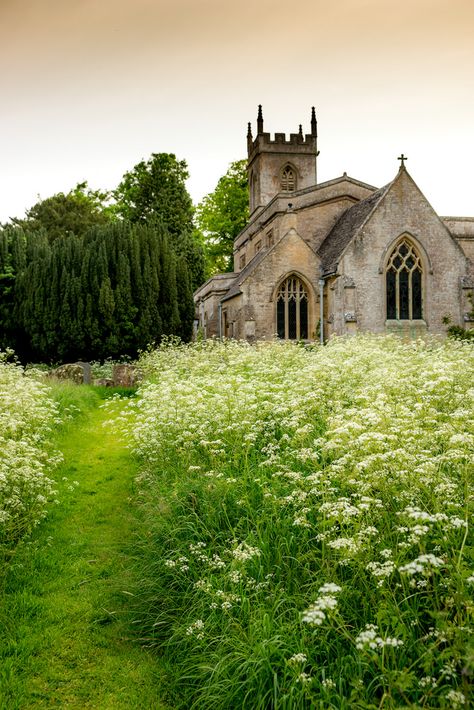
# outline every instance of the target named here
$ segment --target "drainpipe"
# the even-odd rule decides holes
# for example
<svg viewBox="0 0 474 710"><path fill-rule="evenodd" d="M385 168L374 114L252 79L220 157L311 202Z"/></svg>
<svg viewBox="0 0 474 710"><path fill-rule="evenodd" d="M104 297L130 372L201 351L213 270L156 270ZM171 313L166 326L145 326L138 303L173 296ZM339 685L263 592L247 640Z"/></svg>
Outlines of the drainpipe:
<svg viewBox="0 0 474 710"><path fill-rule="evenodd" d="M201 300L199 303L199 320L198 327L202 328L202 332L205 340L207 336L205 324L204 309L204 302Z"/></svg>
<svg viewBox="0 0 474 710"><path fill-rule="evenodd" d="M319 278L320 296L320 344L323 345L324 343L324 288L325 282L323 278Z"/></svg>
<svg viewBox="0 0 474 710"><path fill-rule="evenodd" d="M218 335L219 339L222 339L222 304L220 301L218 304Z"/></svg>

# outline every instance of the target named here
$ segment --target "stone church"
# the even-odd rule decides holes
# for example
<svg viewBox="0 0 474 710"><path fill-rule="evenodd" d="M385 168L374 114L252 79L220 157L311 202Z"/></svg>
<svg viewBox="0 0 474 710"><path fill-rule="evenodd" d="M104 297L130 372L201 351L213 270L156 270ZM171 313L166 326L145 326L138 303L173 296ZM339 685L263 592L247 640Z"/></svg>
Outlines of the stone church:
<svg viewBox="0 0 474 710"><path fill-rule="evenodd" d="M472 296L474 285L474 217L439 217L407 171L403 154L398 172L390 183L379 189L344 174L340 177L321 183L317 182L317 121L313 107L309 134L303 134L302 127L288 138L282 132L272 136L264 130L263 111L259 106L255 139L249 122L247 136L250 220L234 242L234 272L214 275L195 292L198 325L205 337L222 336L250 341L275 338L308 341L363 331L392 332L415 336L425 333L443 334L447 331L443 319L448 315L454 324L466 326L472 318Z"/></svg>

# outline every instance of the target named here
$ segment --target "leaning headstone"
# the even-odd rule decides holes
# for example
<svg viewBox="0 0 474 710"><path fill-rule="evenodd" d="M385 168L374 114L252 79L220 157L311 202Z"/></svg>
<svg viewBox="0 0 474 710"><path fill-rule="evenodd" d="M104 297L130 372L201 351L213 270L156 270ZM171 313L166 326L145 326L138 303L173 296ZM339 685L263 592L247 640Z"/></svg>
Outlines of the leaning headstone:
<svg viewBox="0 0 474 710"><path fill-rule="evenodd" d="M114 386L119 387L135 387L142 380L142 374L138 368L133 365L125 364L114 365L113 372L113 378Z"/></svg>
<svg viewBox="0 0 474 710"><path fill-rule="evenodd" d="M70 380L78 384L91 383L91 366L87 363L72 363L70 364L65 364L60 366L51 372L51 376L64 380Z"/></svg>
<svg viewBox="0 0 474 710"><path fill-rule="evenodd" d="M89 362L82 362L80 361L76 364L82 366L83 370L83 383L86 384L91 384L92 382L92 368Z"/></svg>

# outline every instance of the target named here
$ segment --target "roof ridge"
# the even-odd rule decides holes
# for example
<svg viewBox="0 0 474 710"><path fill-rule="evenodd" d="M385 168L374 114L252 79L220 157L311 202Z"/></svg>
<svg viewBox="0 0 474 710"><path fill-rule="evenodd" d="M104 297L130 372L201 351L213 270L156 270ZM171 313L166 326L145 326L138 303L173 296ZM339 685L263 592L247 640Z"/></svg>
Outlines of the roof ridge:
<svg viewBox="0 0 474 710"><path fill-rule="evenodd" d="M321 259L323 273L331 273L337 268L337 264L341 255L354 236L367 222L380 202L382 200L394 181L380 188L364 199L360 200L343 212L323 241L318 250L318 254Z"/></svg>

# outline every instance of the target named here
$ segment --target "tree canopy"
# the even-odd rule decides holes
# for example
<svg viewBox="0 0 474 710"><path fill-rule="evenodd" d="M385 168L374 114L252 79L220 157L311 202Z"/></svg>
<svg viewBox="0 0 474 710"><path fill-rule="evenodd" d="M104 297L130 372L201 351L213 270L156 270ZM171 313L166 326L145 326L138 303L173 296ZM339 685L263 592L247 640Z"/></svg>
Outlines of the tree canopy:
<svg viewBox="0 0 474 710"><path fill-rule="evenodd" d="M61 192L45 199L41 199L26 212L26 217L22 219L14 219L13 223L30 231L44 229L50 242L61 236L74 234L79 236L84 234L92 227L105 224L111 219L113 213L107 203L110 196L107 192L89 190L87 182L77 183L74 189L65 194Z"/></svg>
<svg viewBox="0 0 474 710"><path fill-rule="evenodd" d="M153 153L147 161L142 160L130 171L125 173L122 180L113 193L116 202L114 209L118 216L133 223L149 223L158 218L168 232L171 244L177 254L185 257L193 288L199 286L205 278L204 261L204 252L200 237L193 224L194 209L191 198L184 183L189 176L186 161L177 159L173 153Z"/></svg>
<svg viewBox="0 0 474 710"><path fill-rule="evenodd" d="M239 160L231 163L225 175L220 178L214 191L206 196L198 206L196 213L196 221L204 236L208 265L208 275L222 271L233 271L233 244L236 237L245 226L249 216L249 200L248 183L245 160Z"/></svg>
<svg viewBox="0 0 474 710"><path fill-rule="evenodd" d="M185 181L189 176L186 161L177 159L174 154L164 153L153 153L147 161L141 160L132 170L125 173L120 183L113 193L116 203L116 212L124 219L133 223L138 222L145 223L158 214L172 237L176 237L193 229L193 207L191 198L186 188Z"/></svg>
<svg viewBox="0 0 474 710"><path fill-rule="evenodd" d="M12 224L0 226L0 348L13 347L23 360L64 361L75 359L97 359L135 354L166 335L177 335L184 340L191 339L194 316L193 290L205 280L204 249L200 232L193 226L194 209L185 184L188 174L186 163L172 154L158 153L139 163L125 175L116 190L111 193L90 189L85 181L66 193L60 193L39 201L26 212L25 218L12 220Z"/></svg>

